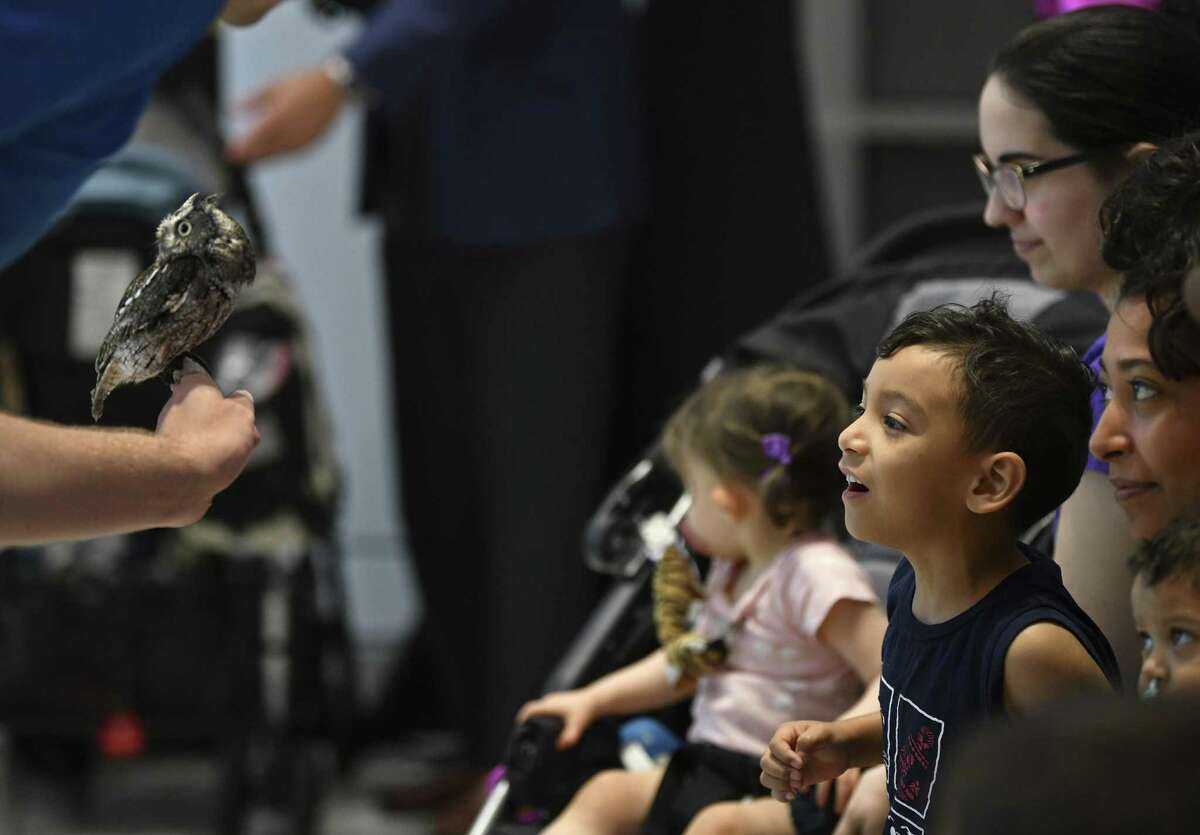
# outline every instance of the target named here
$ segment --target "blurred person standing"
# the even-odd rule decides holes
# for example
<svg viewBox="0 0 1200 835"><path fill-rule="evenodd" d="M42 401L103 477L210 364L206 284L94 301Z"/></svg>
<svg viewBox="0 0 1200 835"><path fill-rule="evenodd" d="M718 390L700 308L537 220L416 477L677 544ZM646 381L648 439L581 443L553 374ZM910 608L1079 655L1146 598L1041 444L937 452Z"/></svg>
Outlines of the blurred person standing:
<svg viewBox="0 0 1200 835"><path fill-rule="evenodd" d="M228 149L238 162L262 160L304 148L322 135L348 100L362 93L369 102L364 205L385 219L383 252L403 504L427 616L410 655L428 658L438 682L421 681L442 714L425 720L463 733L471 765L480 770L498 761L517 706L536 693L595 599L579 554L581 529L613 472L612 454L630 233L644 214L643 158L635 82L633 20L620 0L388 0L347 3L367 12L361 36L320 65L277 81L245 102L253 123Z"/></svg>

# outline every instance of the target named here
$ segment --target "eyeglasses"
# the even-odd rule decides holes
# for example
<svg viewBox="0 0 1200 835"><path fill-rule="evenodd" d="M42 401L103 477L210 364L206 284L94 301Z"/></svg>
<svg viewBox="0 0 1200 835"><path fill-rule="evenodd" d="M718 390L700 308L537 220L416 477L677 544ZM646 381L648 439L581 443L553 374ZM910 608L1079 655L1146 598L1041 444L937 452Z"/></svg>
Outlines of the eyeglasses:
<svg viewBox="0 0 1200 835"><path fill-rule="evenodd" d="M1029 178L1081 163L1093 156L1095 152L1084 152L1060 158L1023 164L1013 162L1004 162L993 165L983 153L973 155L974 165L984 190L989 197L994 190L998 190L1001 198L1006 206L1014 211L1022 211L1026 204L1026 193L1024 181Z"/></svg>

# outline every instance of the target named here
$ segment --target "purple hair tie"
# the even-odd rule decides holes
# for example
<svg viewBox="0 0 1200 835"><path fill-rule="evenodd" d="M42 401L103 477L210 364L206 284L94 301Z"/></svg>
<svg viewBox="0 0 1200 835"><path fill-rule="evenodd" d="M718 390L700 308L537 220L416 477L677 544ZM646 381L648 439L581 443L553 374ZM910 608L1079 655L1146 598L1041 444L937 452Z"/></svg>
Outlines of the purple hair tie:
<svg viewBox="0 0 1200 835"><path fill-rule="evenodd" d="M783 433L769 433L762 436L761 443L764 456L769 460L785 466L791 463L792 457L790 451L792 441L790 437Z"/></svg>
<svg viewBox="0 0 1200 835"><path fill-rule="evenodd" d="M1151 10L1157 8L1162 0L1034 0L1034 13L1037 18L1047 18L1075 11L1084 8L1103 5L1121 5L1134 6Z"/></svg>

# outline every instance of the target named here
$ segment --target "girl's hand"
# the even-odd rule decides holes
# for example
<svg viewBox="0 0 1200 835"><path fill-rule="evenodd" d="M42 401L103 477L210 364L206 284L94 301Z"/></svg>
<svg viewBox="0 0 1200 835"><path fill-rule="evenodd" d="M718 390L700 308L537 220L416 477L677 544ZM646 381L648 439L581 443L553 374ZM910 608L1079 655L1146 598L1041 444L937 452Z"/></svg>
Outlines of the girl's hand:
<svg viewBox="0 0 1200 835"><path fill-rule="evenodd" d="M862 769L853 766L845 771L834 780L821 783L816 786L814 797L817 806L823 808L828 805L832 793L834 804L834 812L840 817L846 809L847 805L859 782Z"/></svg>
<svg viewBox="0 0 1200 835"><path fill-rule="evenodd" d="M860 782L839 821L833 835L878 835L884 828L889 804L886 790L884 766L880 765L871 768L862 773Z"/></svg>
<svg viewBox="0 0 1200 835"><path fill-rule="evenodd" d="M520 723L534 716L544 715L560 717L563 721L563 728L556 741L556 749L561 750L571 747L576 744L583 733L595 718L595 710L591 700L584 689L552 693L527 703L517 713L516 721Z"/></svg>

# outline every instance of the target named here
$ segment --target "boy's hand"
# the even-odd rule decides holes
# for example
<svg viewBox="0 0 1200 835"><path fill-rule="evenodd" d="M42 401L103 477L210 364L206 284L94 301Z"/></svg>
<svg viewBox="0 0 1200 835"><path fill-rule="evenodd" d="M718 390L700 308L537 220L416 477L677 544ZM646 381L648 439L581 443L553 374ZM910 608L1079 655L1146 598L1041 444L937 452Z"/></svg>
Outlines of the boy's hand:
<svg viewBox="0 0 1200 835"><path fill-rule="evenodd" d="M770 789L773 797L783 802L790 802L801 789L816 783L835 779L845 771L849 764L843 741L838 738L837 727L834 723L800 721L783 724L777 729L760 761L762 785Z"/></svg>
<svg viewBox="0 0 1200 835"><path fill-rule="evenodd" d="M556 750L563 750L576 744L583 733L595 718L594 709L591 699L586 695L584 690L574 690L549 694L539 699L528 702L518 711L516 721L520 723L534 716L542 715L559 716L564 722L563 728L556 741Z"/></svg>

